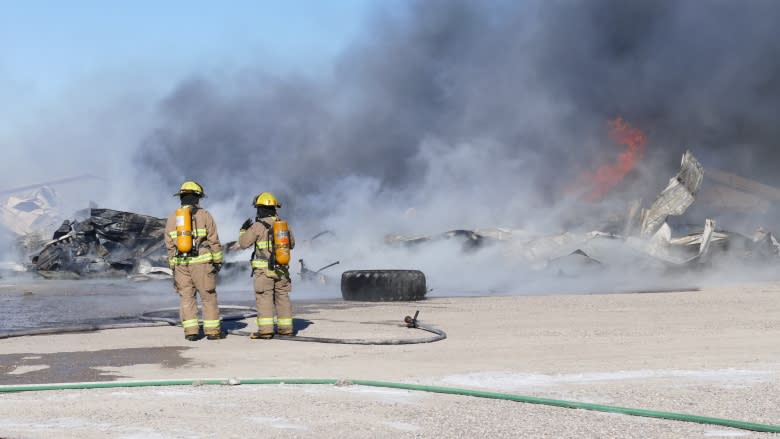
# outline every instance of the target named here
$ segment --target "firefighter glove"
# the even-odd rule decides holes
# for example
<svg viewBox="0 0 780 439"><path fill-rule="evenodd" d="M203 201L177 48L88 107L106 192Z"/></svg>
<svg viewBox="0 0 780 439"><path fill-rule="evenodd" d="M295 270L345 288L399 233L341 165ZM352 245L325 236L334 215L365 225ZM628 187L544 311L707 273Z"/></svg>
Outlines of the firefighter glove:
<svg viewBox="0 0 780 439"><path fill-rule="evenodd" d="M252 220L248 218L242 225L241 228L241 230L247 230L253 223L253 221Z"/></svg>
<svg viewBox="0 0 780 439"><path fill-rule="evenodd" d="M215 263L214 265L213 263L215 273L219 273L222 267L222 263Z"/></svg>

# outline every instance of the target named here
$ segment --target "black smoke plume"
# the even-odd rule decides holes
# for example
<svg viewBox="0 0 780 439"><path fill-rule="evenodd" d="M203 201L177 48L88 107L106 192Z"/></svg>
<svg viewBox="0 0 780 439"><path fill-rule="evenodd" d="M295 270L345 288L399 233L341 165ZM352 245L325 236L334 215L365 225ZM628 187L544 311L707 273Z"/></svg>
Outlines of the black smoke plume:
<svg viewBox="0 0 780 439"><path fill-rule="evenodd" d="M565 195L565 189L579 173L615 159L620 150L606 138L606 122L618 115L646 132L648 139L644 177L654 182L650 194L663 187L685 149L692 148L706 166L716 166L771 183L780 183L776 171L780 122L780 2L772 0L708 0L476 1L426 0L374 12L359 39L340 55L330 71L278 77L262 60L249 60L245 69L221 77L198 75L183 83L160 103L157 128L147 136L135 160L173 188L185 178L197 178L217 197L238 196L247 200L263 189L279 192L301 215L322 213L319 206L297 202L306 194L322 194L322 204L334 207L333 189L348 178L373 182L371 191L379 199L407 194L416 204L446 198L439 206L459 213L490 208L496 222L515 222L529 206L549 207Z"/></svg>

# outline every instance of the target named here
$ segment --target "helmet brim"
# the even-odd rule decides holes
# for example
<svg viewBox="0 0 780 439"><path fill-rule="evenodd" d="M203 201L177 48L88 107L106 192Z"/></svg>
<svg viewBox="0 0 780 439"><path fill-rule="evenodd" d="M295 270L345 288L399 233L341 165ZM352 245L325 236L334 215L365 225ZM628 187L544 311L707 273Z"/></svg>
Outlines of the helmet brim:
<svg viewBox="0 0 780 439"><path fill-rule="evenodd" d="M206 198L206 196L204 193L200 193L192 191L180 191L172 195L175 196L179 196L187 194L192 194L197 196L201 198Z"/></svg>

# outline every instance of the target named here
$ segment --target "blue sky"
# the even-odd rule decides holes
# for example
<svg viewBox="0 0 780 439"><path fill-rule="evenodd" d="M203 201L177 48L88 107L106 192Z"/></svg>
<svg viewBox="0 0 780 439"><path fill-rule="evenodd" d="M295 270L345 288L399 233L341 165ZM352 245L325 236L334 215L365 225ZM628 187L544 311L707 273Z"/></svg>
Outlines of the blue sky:
<svg viewBox="0 0 780 439"><path fill-rule="evenodd" d="M13 169L6 167L0 178L0 187L13 186L79 174L106 166L106 162L122 164L120 158L92 153L104 145L114 151L131 149L147 134L150 110L180 82L195 75L211 76L258 68L271 73L300 72L310 74L329 67L333 58L367 29L370 18L378 6L386 11L404 3L393 0L233 0L221 2L214 0L118 1L96 0L28 0L0 2L0 146L8 163L17 164Z"/></svg>
<svg viewBox="0 0 780 439"><path fill-rule="evenodd" d="M222 2L201 0L140 1L56 0L3 2L0 14L0 82L5 83L3 97L7 104L13 97L44 100L72 84L102 72L147 73L163 82L174 81L205 66L261 66L284 70L307 69L325 64L364 28L368 14L380 0L333 0L329 1L283 0L235 0ZM25 89L24 93L13 94L13 88Z"/></svg>

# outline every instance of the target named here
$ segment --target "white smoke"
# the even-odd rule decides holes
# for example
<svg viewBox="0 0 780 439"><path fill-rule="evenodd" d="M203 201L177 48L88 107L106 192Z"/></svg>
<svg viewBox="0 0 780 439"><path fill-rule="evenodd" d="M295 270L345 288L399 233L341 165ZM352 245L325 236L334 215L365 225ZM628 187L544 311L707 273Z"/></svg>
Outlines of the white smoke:
<svg viewBox="0 0 780 439"><path fill-rule="evenodd" d="M296 250L313 267L341 259L337 270L356 268L421 268L442 292L594 290L622 279L646 286L651 279L633 275L634 260L617 258L610 283L604 275L571 282L529 264L515 249L501 244L465 253L459 240L442 240L412 248L387 246L385 234L434 235L453 229L501 228L512 231L522 245L534 236L603 228L635 198L642 197L648 205L674 172L681 153L690 145L705 164L725 165L736 141L747 143L753 159L736 163L735 172L754 171L761 179L772 176L780 91L776 24L780 8L776 2L756 0L747 6L716 0L703 9L697 1L624 2L605 0L576 4L554 1L518 2L434 1L410 1L400 14L374 16L358 39L335 60L329 75L278 73L258 60L223 68L223 75L196 71L166 92L119 74L76 85L58 100L32 112L13 130L0 132L0 142L13 145L10 155L17 170L4 174L3 184L15 185L82 173L100 175L106 182L74 198L73 210L94 199L100 206L166 217L177 204L172 195L185 178L200 181L210 196L202 203L217 218L223 242L236 239L240 223L255 214L248 203L259 191L274 191L301 243L325 229L334 232ZM606 121L621 115L648 134L648 150L640 166L600 204L582 203L570 189L577 176L615 159L619 151L608 139ZM591 248L607 259L611 251Z"/></svg>

